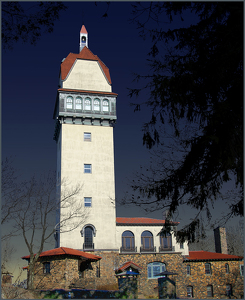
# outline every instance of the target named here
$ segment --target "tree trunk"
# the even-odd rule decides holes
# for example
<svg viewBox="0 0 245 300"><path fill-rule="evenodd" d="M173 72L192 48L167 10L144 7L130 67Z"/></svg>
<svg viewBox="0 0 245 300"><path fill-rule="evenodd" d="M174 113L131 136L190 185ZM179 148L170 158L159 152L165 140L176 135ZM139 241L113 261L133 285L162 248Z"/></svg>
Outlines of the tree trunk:
<svg viewBox="0 0 245 300"><path fill-rule="evenodd" d="M29 265L28 273L27 278L27 289L32 290L34 290L34 264L35 264L34 262L30 262Z"/></svg>

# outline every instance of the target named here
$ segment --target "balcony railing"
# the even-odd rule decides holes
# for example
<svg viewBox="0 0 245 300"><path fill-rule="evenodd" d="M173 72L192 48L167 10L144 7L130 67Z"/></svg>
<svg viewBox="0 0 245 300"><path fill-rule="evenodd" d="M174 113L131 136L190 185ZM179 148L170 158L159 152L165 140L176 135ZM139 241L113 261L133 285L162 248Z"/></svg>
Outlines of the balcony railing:
<svg viewBox="0 0 245 300"><path fill-rule="evenodd" d="M88 250L86 251L90 250L94 250L94 243L90 244L87 244L83 243L83 250Z"/></svg>
<svg viewBox="0 0 245 300"><path fill-rule="evenodd" d="M140 247L140 252L143 253L143 252L147 253L151 253L154 252L155 254L156 250L156 247L151 246L153 247L147 247L147 248L143 246Z"/></svg>
<svg viewBox="0 0 245 300"><path fill-rule="evenodd" d="M160 246L159 248L159 252L174 251L175 251L175 247L174 246L168 247Z"/></svg>
<svg viewBox="0 0 245 300"><path fill-rule="evenodd" d="M137 252L137 247L120 247L120 252L123 253L133 253Z"/></svg>

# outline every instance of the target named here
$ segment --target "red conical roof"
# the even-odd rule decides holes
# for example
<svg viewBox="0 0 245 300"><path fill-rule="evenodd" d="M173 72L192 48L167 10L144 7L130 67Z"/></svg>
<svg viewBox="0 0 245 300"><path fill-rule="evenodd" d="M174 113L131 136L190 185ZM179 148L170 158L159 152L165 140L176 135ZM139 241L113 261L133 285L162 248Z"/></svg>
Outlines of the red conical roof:
<svg viewBox="0 0 245 300"><path fill-rule="evenodd" d="M87 34L87 31L84 25L83 24L80 32L80 33L84 33Z"/></svg>

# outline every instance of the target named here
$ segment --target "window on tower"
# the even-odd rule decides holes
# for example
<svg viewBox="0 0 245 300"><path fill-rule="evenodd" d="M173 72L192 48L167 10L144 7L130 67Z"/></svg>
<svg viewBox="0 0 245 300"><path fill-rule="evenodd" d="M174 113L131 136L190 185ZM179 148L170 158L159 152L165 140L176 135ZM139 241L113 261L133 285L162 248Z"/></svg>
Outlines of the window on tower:
<svg viewBox="0 0 245 300"><path fill-rule="evenodd" d="M85 132L84 133L84 141L91 141L91 133Z"/></svg>
<svg viewBox="0 0 245 300"><path fill-rule="evenodd" d="M93 241L93 234L94 234L92 226L86 226L84 232L84 240L83 249L92 249L94 248Z"/></svg>
<svg viewBox="0 0 245 300"><path fill-rule="evenodd" d="M77 110L81 110L82 108L82 99L79 97L77 97L76 100L76 105L75 107Z"/></svg>
<svg viewBox="0 0 245 300"><path fill-rule="evenodd" d="M67 97L66 102L66 108L69 109L73 109L73 98L71 97Z"/></svg>
<svg viewBox="0 0 245 300"><path fill-rule="evenodd" d="M108 112L109 110L109 101L107 100L103 100L103 110L104 112Z"/></svg>
<svg viewBox="0 0 245 300"><path fill-rule="evenodd" d="M87 207L91 207L92 205L92 198L90 197L84 197L84 206Z"/></svg>
<svg viewBox="0 0 245 300"><path fill-rule="evenodd" d="M91 110L91 102L90 98L86 98L85 101L85 105L84 109L87 110Z"/></svg>
<svg viewBox="0 0 245 300"><path fill-rule="evenodd" d="M94 111L100 111L100 103L99 99L95 99L94 102Z"/></svg>
<svg viewBox="0 0 245 300"><path fill-rule="evenodd" d="M84 164L84 173L92 173L92 165L90 164Z"/></svg>

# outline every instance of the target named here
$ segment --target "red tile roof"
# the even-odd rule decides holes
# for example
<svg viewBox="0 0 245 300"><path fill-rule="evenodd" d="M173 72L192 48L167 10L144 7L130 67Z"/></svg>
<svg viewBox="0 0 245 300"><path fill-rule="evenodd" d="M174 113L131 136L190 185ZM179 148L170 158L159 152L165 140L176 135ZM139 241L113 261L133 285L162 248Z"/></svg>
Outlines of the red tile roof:
<svg viewBox="0 0 245 300"><path fill-rule="evenodd" d="M80 32L81 33L86 33L87 35L87 31L84 25L83 24Z"/></svg>
<svg viewBox="0 0 245 300"><path fill-rule="evenodd" d="M185 261L189 261L208 260L241 260L244 258L241 256L232 255L219 253L214 252L202 251L189 251L189 256L187 256L185 257Z"/></svg>
<svg viewBox="0 0 245 300"><path fill-rule="evenodd" d="M78 90L73 89L59 88L58 91L63 91L72 92L79 93L77 92L88 94L88 93L97 94L102 94L103 96L108 95L113 95L117 96L118 94L111 92L104 92L94 91Z"/></svg>
<svg viewBox="0 0 245 300"><path fill-rule="evenodd" d="M116 272L123 271L129 267L131 267L137 269L137 270L142 269L140 266L131 261L130 261L126 263L115 271L118 271Z"/></svg>
<svg viewBox="0 0 245 300"><path fill-rule="evenodd" d="M116 224L119 225L145 225L143 224L150 225L163 225L165 224L165 220L149 218L141 217L125 218L127 217L117 217L116 220ZM180 224L177 222L172 222L174 224Z"/></svg>
<svg viewBox="0 0 245 300"><path fill-rule="evenodd" d="M85 45L84 47L79 54L69 53L69 54L61 64L61 79L64 80L65 80L75 61L77 59L89 60L98 61L109 83L111 84L111 80L109 70L107 66L99 59L97 55L94 55Z"/></svg>
<svg viewBox="0 0 245 300"><path fill-rule="evenodd" d="M101 259L102 257L94 255L89 253L74 249L70 248L62 247L58 248L56 248L51 250L45 251L40 254L40 257L54 256L61 255L69 255L82 257L87 259L96 261ZM23 257L21 258L26 260L30 259L30 255L28 255Z"/></svg>

